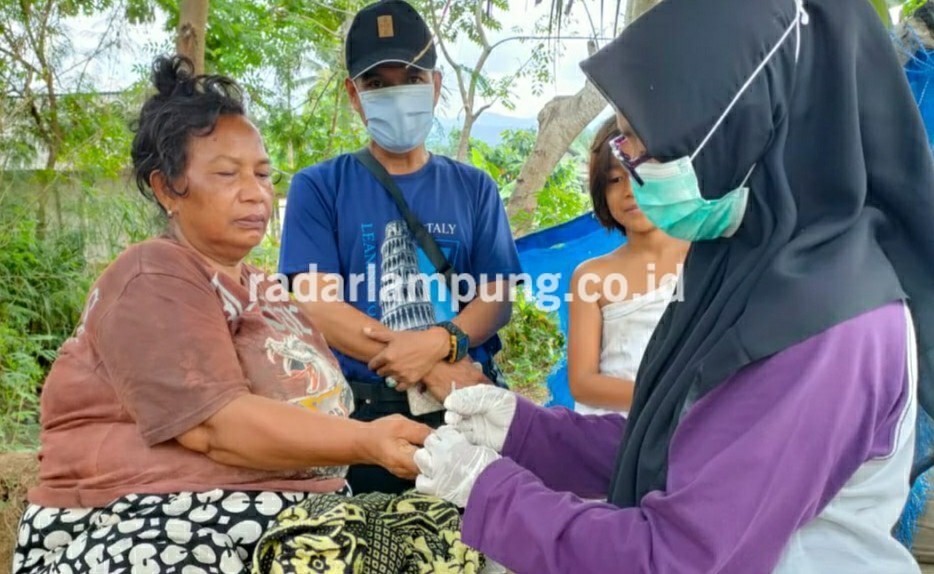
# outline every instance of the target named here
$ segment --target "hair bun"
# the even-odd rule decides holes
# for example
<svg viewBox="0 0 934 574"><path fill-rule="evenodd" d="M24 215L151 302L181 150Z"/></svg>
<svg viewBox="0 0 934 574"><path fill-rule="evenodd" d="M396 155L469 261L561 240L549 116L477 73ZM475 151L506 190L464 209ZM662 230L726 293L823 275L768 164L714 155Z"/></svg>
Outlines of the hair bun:
<svg viewBox="0 0 934 574"><path fill-rule="evenodd" d="M163 56L157 58L154 62L152 68L152 82L161 97L169 97L176 93L177 89L181 86L190 85L193 78L194 65L187 57L176 55L171 57Z"/></svg>

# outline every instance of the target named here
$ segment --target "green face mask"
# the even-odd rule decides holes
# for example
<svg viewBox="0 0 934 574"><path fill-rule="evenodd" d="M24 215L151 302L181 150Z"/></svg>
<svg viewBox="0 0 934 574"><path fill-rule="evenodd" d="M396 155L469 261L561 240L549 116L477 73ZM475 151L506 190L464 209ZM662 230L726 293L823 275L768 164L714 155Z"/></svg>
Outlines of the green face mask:
<svg viewBox="0 0 934 574"><path fill-rule="evenodd" d="M749 77L692 155L668 163L642 163L633 169L645 183L641 185L633 178L633 194L640 209L653 224L670 236L688 241L708 240L732 236L742 223L747 204L749 192L746 184L755 167L751 168L738 188L717 199L711 200L703 198L692 162L709 140L748 87L791 34L796 31L795 63L797 62L800 48L800 25L808 25L808 14L804 10L802 0L795 0L797 7L797 16L773 48Z"/></svg>
<svg viewBox="0 0 934 574"><path fill-rule="evenodd" d="M746 207L749 190L742 186L720 198L712 200L706 199L702 196L693 166L689 158L685 157L675 161L666 163L645 163L636 168L640 177L644 180L643 186L633 181L633 194L639 208L651 222L669 236L688 241L707 240L732 236L741 224Z"/></svg>

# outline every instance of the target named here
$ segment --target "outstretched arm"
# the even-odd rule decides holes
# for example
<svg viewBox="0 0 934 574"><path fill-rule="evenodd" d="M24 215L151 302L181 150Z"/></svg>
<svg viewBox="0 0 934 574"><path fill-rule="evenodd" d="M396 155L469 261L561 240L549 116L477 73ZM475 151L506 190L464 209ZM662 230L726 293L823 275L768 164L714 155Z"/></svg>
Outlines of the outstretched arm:
<svg viewBox="0 0 934 574"><path fill-rule="evenodd" d="M740 372L694 405L679 427L670 448L667 489L646 494L638 507L623 509L601 502L585 502L570 494L558 492L514 461L504 457L486 467L476 480L466 506L463 541L513 571L546 573L606 571L609 567L629 573L672 572L770 572L776 567L793 533L812 521L866 460L889 456L910 394L905 384L904 319L893 326L874 324L879 332L861 338L847 335L857 318ZM905 497L897 491L864 502L896 520ZM564 467L569 475L577 472L578 459L569 459ZM907 467L891 466L892 475L903 474L907 494ZM880 524L882 540L890 524ZM880 550L880 565L887 556ZM910 440L898 444L909 449Z"/></svg>

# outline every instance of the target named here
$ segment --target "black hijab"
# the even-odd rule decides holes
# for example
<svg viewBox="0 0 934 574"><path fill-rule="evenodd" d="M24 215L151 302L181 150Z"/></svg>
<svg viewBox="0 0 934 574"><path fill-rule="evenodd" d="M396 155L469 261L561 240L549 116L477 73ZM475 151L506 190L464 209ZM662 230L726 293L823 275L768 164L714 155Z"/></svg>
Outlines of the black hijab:
<svg viewBox="0 0 934 574"><path fill-rule="evenodd" d="M738 186L753 164L748 206L741 226L733 238L694 243L686 260L683 277L684 300L670 304L651 339L636 378L638 383L608 500L620 506L636 506L649 491L666 489L668 446L680 419L695 401L742 368L858 315L892 301L907 299L917 326L921 374L919 422L934 410L934 393L929 376L934 368L934 167L921 118L890 40L869 2L862 0L807 0L807 26L793 26L800 14L795 0L665 0L630 25L617 39L582 64L583 71L618 111L625 115L652 157L664 162L692 154L739 91L787 31L788 36L747 89L693 162L705 197L719 197Z"/></svg>

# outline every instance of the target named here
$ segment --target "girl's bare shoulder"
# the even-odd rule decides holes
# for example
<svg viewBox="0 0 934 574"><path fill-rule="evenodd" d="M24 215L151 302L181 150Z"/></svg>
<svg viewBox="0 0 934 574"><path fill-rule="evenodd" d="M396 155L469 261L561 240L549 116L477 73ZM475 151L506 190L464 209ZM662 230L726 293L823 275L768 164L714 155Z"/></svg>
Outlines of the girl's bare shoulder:
<svg viewBox="0 0 934 574"><path fill-rule="evenodd" d="M637 256L624 246L612 251L612 252L586 260L577 266L575 272L575 276L579 277L585 274L595 274L601 277L605 277L611 274L626 273L634 271L639 266L640 260Z"/></svg>

